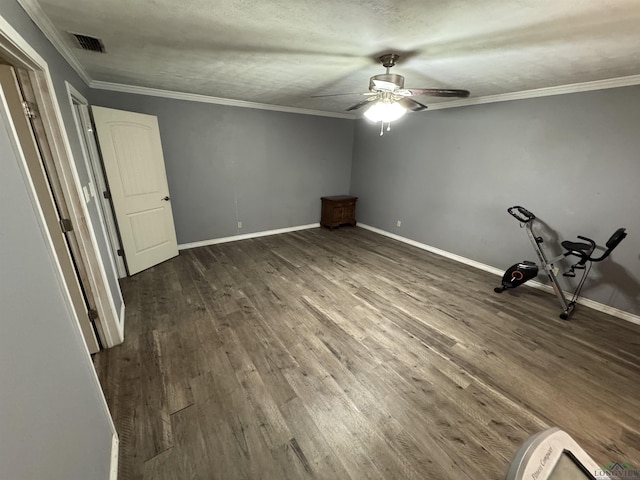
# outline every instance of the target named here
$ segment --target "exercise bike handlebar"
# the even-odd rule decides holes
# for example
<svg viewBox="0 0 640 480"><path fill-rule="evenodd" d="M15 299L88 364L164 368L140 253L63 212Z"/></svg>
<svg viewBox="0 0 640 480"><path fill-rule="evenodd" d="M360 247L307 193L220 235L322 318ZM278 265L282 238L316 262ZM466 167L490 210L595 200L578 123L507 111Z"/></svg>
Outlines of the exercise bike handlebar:
<svg viewBox="0 0 640 480"><path fill-rule="evenodd" d="M597 246L596 242L590 238L578 235L577 238L589 243L591 248L587 251L572 251L570 248L565 255L575 255L581 257L580 261L583 265L586 261L599 262L607 258L610 254L627 235L625 228L618 228L606 243L606 249L600 257L593 257L592 254L594 253Z"/></svg>
<svg viewBox="0 0 640 480"><path fill-rule="evenodd" d="M591 250L595 249L596 246L596 242L593 240L589 238L579 235L578 234L577 238L583 240L587 242L591 245Z"/></svg>
<svg viewBox="0 0 640 480"><path fill-rule="evenodd" d="M521 206L514 206L507 209L508 213L522 223L527 223L536 218L535 215L523 207Z"/></svg>
<svg viewBox="0 0 640 480"><path fill-rule="evenodd" d="M599 262L607 258L610 254L627 235L625 228L618 228L606 243L607 248L601 256L596 258L590 257L591 262Z"/></svg>

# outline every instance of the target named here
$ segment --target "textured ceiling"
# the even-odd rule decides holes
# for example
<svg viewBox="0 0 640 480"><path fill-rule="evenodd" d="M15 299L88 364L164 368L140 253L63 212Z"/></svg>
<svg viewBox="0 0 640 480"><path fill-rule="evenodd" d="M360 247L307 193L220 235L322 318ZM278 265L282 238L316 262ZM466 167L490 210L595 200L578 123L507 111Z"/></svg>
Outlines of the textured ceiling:
<svg viewBox="0 0 640 480"><path fill-rule="evenodd" d="M445 0L183 0L39 0L42 9L60 32L71 32L97 36L105 42L107 54L90 53L78 49L66 34L69 45L92 79L97 80L269 104L335 112L341 112L363 98L356 95L325 98L309 98L313 95L367 91L369 76L385 72L376 59L381 53L396 52L403 56L391 72L405 75L407 87L442 87L467 89L476 97L627 76L640 74L640 1L636 0ZM420 96L418 100L428 104L448 100Z"/></svg>

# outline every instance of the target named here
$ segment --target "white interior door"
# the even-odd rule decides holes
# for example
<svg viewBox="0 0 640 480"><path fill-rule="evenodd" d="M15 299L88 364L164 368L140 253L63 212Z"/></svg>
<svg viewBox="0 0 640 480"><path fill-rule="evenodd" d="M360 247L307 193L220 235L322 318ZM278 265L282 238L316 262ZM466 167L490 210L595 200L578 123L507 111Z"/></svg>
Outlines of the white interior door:
<svg viewBox="0 0 640 480"><path fill-rule="evenodd" d="M92 106L93 115L108 182L129 274L132 275L178 255L177 242L168 187L157 119L155 116Z"/></svg>

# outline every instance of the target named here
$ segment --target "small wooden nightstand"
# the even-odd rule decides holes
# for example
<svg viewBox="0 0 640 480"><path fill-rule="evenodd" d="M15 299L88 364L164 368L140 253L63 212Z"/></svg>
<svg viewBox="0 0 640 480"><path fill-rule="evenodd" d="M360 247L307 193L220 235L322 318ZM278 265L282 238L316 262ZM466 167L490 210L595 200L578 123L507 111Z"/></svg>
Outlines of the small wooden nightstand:
<svg viewBox="0 0 640 480"><path fill-rule="evenodd" d="M355 212L357 197L344 195L337 196L321 197L322 202L321 225L330 229L345 224L356 225Z"/></svg>

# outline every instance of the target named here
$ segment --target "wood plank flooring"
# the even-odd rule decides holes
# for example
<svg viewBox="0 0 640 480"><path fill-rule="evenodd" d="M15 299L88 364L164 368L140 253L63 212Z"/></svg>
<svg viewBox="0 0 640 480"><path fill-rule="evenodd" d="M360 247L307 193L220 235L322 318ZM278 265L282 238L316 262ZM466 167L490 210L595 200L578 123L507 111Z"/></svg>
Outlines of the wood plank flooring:
<svg viewBox="0 0 640 480"><path fill-rule="evenodd" d="M570 322L560 320L555 296L528 287L497 295L492 290L500 278L358 228L342 228L332 231L315 229L183 251L178 257L122 282L127 311L125 344L95 355L95 364L120 436L120 479L501 479L521 441L551 425L568 431L600 465L619 460L640 468L640 327L579 306Z"/></svg>

